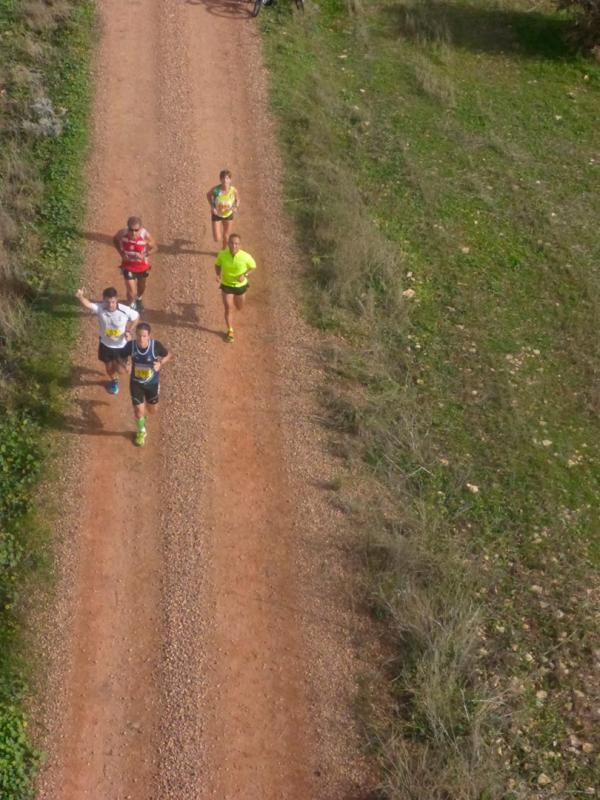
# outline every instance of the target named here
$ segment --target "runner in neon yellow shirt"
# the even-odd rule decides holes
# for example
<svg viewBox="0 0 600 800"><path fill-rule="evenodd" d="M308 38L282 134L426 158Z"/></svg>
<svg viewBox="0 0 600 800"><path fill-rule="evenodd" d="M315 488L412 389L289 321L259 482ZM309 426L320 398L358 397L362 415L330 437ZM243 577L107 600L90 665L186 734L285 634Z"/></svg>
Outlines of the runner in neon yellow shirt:
<svg viewBox="0 0 600 800"><path fill-rule="evenodd" d="M234 342L233 315L234 308L241 312L245 299L245 294L249 286L247 276L250 272L256 268L256 264L252 256L240 248L240 236L233 232L229 237L227 248L222 250L218 253L215 265L216 279L220 286L222 295L227 329L226 342Z"/></svg>

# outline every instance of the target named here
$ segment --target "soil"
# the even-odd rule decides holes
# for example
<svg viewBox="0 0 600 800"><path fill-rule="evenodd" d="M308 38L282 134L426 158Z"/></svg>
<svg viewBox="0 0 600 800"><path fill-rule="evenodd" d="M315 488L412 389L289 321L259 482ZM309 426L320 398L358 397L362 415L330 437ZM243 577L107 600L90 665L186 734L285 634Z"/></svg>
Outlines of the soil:
<svg viewBox="0 0 600 800"><path fill-rule="evenodd" d="M126 379L117 397L105 393L105 377L96 356L96 321L83 313L80 340L74 355L74 384L63 436L71 439L61 468L62 498L57 530L57 589L55 602L47 610L40 650L48 673L46 698L39 713L42 746L47 754L38 785L39 800L197 800L355 800L366 797L368 777L351 708L360 664L351 643L361 624L353 608L346 523L327 496L336 474L316 419L316 393L321 382L314 338L302 321L294 297L302 264L281 206L281 175L256 26L244 1L102 0L95 74L94 130L88 173L85 286L95 298L108 285L122 286L111 238L130 214L139 214L159 243L141 315L174 356L162 374L160 413L149 420L147 446L136 448ZM213 269L217 246L212 240L206 192L223 168L231 169L242 200L234 227L258 263L232 345L225 343L221 300Z"/></svg>

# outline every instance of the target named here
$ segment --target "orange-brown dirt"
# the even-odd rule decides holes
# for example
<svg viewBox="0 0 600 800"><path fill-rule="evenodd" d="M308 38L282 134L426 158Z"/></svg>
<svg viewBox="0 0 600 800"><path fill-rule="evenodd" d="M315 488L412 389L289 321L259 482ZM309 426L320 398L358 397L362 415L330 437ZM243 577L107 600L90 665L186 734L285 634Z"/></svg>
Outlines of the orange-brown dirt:
<svg viewBox="0 0 600 800"><path fill-rule="evenodd" d="M63 504L57 526L57 597L41 640L49 673L45 702L40 710L41 743L48 755L38 781L39 800L205 800L355 800L366 796L366 772L351 711L357 662L351 643L356 632L343 523L327 500L326 485L334 475L319 428L313 423L319 375L311 332L301 322L295 302L299 259L283 214L273 126L268 114L258 34L245 2L141 0L100 0L93 135L88 172L85 286L95 298L107 284L122 287L111 237L130 214L140 214L159 244L141 315L174 356L163 372L160 413L149 421L147 446L137 450L126 379L117 397L108 396L96 351L96 320L85 317L74 359L74 384L64 437L71 437L63 469ZM205 194L223 167L231 168L242 206L234 226L258 263L233 345L224 343L221 299L213 271L215 251Z"/></svg>

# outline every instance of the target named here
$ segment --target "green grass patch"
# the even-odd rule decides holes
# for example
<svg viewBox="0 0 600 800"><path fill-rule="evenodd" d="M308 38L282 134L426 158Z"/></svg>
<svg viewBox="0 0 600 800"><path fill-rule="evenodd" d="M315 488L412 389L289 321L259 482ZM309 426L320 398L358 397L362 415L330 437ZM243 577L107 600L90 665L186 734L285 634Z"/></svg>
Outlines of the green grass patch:
<svg viewBox="0 0 600 800"><path fill-rule="evenodd" d="M600 153L596 114L600 97L600 67L569 49L569 20L549 5L530 8L518 2L342 2L325 0L300 15L280 7L261 17L287 169L287 198L310 256L306 273L307 316L328 334L327 356L333 380L324 396L336 451L362 479L359 496L347 502L365 533L370 608L385 621L387 695L375 707L373 737L383 768L382 784L389 798L518 798L528 796L582 797L596 786L598 741L598 502L600 489L599 356L595 327L599 315L598 172Z"/></svg>
<svg viewBox="0 0 600 800"><path fill-rule="evenodd" d="M2 116L0 167L0 229L2 236L0 267L0 495L0 795L8 800L23 800L32 796L32 779L39 757L29 741L23 707L28 695L28 677L31 667L22 645L22 603L25 587L44 579L45 539L35 512L35 491L48 451L48 432L60 417L62 393L70 378L69 351L75 333L75 316L69 301L80 266L80 245L76 230L82 219L82 171L87 142L87 118L90 98L89 65L94 12L90 2L59 0L26 2L0 0L0 73Z"/></svg>

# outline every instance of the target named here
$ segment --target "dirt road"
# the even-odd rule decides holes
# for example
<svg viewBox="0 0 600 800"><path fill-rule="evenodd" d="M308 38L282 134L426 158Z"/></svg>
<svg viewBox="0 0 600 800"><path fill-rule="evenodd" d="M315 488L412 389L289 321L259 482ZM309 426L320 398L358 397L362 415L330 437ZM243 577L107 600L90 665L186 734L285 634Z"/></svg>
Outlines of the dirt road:
<svg viewBox="0 0 600 800"><path fill-rule="evenodd" d="M75 359L73 405L65 426L72 441L64 469L65 495L60 527L58 602L45 638L50 674L42 743L48 754L38 787L42 800L197 800L307 800L364 797L364 771L349 710L356 666L349 642L354 624L342 555L343 535L322 487L332 475L317 428L311 424L313 390L319 378L312 360L310 335L300 321L292 296L298 268L282 211L273 131L267 114L258 36L245 2L141 0L99 0L100 29L86 228L86 286L97 297L105 285L121 285L109 239L130 214L139 213L160 244L147 290L145 319L175 356L163 374L160 419L150 421L147 447L136 450L126 383L118 397L106 395L95 357L95 321L85 319ZM221 303L212 268L215 252L205 195L223 167L231 168L243 203L235 226L258 263L235 345L224 344Z"/></svg>

